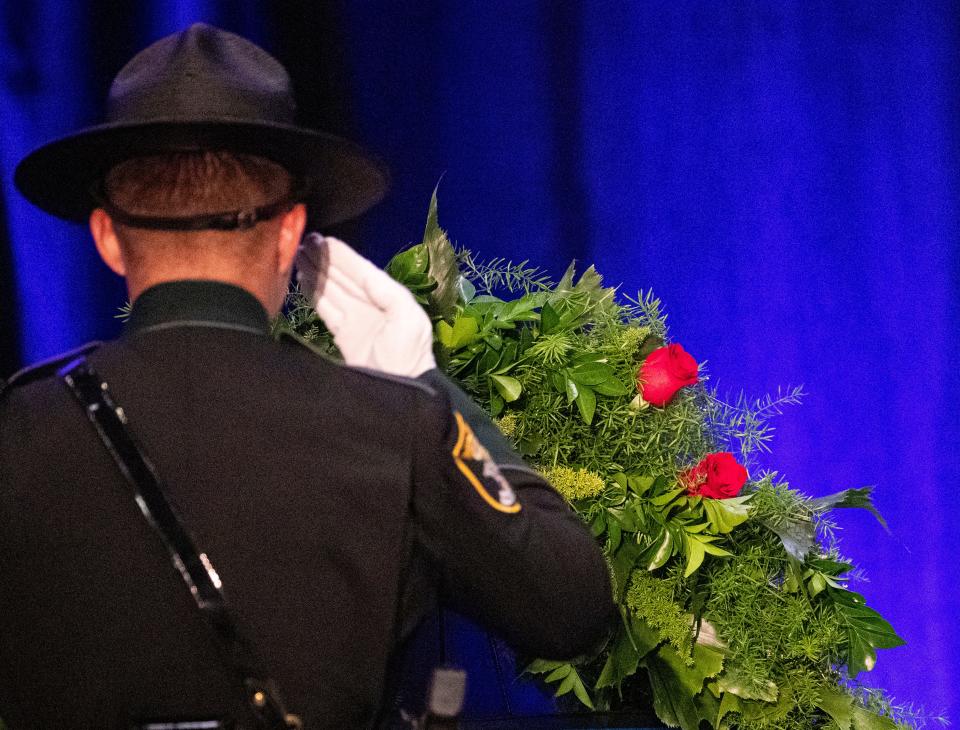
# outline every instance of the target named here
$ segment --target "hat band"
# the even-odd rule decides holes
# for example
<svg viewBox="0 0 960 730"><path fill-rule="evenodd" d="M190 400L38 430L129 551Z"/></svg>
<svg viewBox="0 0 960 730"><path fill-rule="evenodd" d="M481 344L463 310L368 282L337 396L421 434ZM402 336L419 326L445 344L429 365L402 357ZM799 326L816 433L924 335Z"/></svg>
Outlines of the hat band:
<svg viewBox="0 0 960 730"><path fill-rule="evenodd" d="M133 214L116 207L105 195L93 190L93 195L99 207L103 208L113 220L129 227L152 230L179 231L217 230L221 231L246 230L289 210L298 202L300 195L290 194L275 202L261 206L234 211L178 217L150 216Z"/></svg>

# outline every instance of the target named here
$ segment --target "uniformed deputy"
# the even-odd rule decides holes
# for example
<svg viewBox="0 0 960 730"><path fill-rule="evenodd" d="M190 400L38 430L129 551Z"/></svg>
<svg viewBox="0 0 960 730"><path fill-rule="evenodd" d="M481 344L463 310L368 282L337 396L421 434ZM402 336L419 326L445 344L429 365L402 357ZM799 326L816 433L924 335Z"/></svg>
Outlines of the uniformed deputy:
<svg viewBox="0 0 960 730"><path fill-rule="evenodd" d="M350 365L374 367L385 373L330 362L297 343L270 338L269 319L281 307L305 223L305 201L315 204L327 225L357 215L381 198L387 178L378 164L349 142L296 126L288 76L272 57L236 35L198 24L143 50L118 75L110 91L107 122L42 147L21 162L15 177L19 190L39 207L66 220L88 220L99 254L127 283L134 308L121 339L64 356L16 375L0 396L0 715L11 728L126 728L153 719L215 719L242 727L259 726L250 691L224 654L223 626L205 616L222 596L269 684L307 727L368 727L380 722L391 661L420 618L438 601L457 607L533 655L562 658L588 650L602 640L612 609L606 566L590 535L547 483L525 465L432 367L429 323L404 290L337 240L311 237L300 255L301 277ZM120 472L132 457L110 451L97 400L106 393L123 409L109 408L153 464L177 524L191 536L204 572L188 591L190 547L179 547L150 499L146 476ZM98 384L85 410L77 403L81 371Z"/></svg>

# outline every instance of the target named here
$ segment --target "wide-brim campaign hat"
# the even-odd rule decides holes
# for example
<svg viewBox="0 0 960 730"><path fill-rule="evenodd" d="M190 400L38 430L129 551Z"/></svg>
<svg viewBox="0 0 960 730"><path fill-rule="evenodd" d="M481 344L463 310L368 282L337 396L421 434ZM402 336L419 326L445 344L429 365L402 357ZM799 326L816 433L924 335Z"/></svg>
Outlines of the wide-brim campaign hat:
<svg viewBox="0 0 960 730"><path fill-rule="evenodd" d="M186 30L157 41L133 57L116 76L109 91L105 122L43 145L25 157L14 172L15 185L27 199L45 211L66 220L84 222L95 207L101 207L102 182L111 167L131 158L180 151L227 151L267 157L289 171L297 182L300 201L308 203L317 225L329 225L358 216L384 197L389 179L385 165L356 145L335 135L299 126L290 78L281 64L264 50L239 36L205 24L195 24Z"/></svg>

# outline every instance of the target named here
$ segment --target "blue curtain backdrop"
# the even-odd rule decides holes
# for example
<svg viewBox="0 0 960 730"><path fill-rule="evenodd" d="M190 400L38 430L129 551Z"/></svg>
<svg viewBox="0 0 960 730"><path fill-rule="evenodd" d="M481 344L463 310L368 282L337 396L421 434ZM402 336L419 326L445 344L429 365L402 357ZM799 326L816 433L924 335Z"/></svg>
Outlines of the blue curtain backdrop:
<svg viewBox="0 0 960 730"><path fill-rule="evenodd" d="M703 362L721 392L770 393L781 385L805 383L807 401L780 418L773 453L762 462L813 495L872 483L893 532L889 537L866 514L843 515L842 548L863 566L869 581L857 586L909 642L906 647L883 652L869 681L890 689L896 697L960 719L954 668L959 659L958 462L960 387L955 376L960 328L959 112L960 10L957 2L641 2L330 3L303 16L259 2L36 3L4 3L0 28L0 151L3 173L0 315L0 374L91 338L112 336L123 290L96 260L83 229L46 218L22 201L10 185L13 165L31 146L96 118L109 79L127 57L148 42L200 18L246 34L273 50L293 71L307 120L354 137L387 159L396 177L391 198L348 234L379 263L420 233L430 190L441 176L441 221L457 241L488 257L524 258L559 273L571 258L593 263L626 293L652 287L669 311L673 336ZM488 661L484 643L457 640L453 649L479 665ZM532 702L474 690L473 706Z"/></svg>

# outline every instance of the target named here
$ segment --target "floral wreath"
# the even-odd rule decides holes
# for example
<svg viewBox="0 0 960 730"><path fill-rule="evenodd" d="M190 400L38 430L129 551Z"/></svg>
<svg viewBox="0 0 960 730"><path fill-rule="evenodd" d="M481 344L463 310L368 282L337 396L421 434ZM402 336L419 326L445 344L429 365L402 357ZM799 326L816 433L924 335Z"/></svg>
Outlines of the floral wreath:
<svg viewBox="0 0 960 730"><path fill-rule="evenodd" d="M813 499L789 487L775 472L750 473L753 457L770 448L770 418L804 395L799 387L773 397L727 403L706 386L704 368L678 343L670 343L660 303L650 292L619 299L591 265L577 278L572 263L558 283L525 262L479 261L468 249L455 249L438 223L435 190L422 242L394 256L385 270L409 289L434 320L438 365L481 405L530 463L540 469L589 527L606 555L621 622L602 650L572 662L532 659L524 669L591 710L614 711L629 707L638 687L648 685L655 713L666 725L691 730L797 729L887 730L947 721L894 703L882 691L863 686L856 678L875 664L877 650L904 644L887 621L849 587L858 572L840 551L828 513L837 508L866 508L887 528L864 487ZM332 341L305 298L293 291L287 312L275 324L335 353Z"/></svg>

